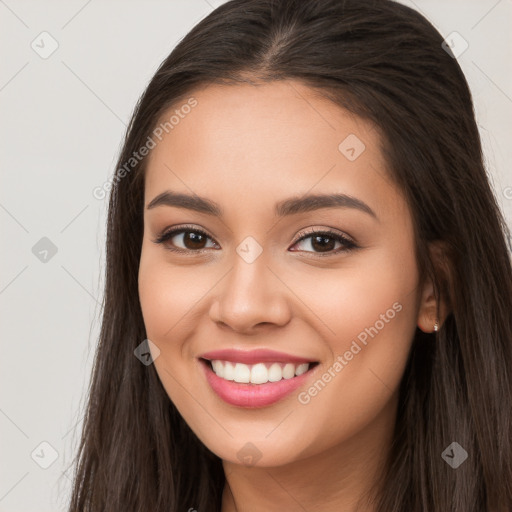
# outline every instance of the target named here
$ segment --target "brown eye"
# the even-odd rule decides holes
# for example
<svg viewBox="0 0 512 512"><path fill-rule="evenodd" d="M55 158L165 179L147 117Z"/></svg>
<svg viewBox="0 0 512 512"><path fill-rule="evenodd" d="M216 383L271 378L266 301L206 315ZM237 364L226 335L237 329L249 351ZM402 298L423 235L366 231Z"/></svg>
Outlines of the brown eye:
<svg viewBox="0 0 512 512"><path fill-rule="evenodd" d="M307 249L294 249L315 253L319 255L333 255L353 249L357 248L356 244L341 234L330 231L312 231L311 233L299 239L293 246L303 244ZM334 251L337 243L341 245L338 251ZM309 247L313 250L308 250Z"/></svg>
<svg viewBox="0 0 512 512"><path fill-rule="evenodd" d="M311 247L316 250L320 252L324 252L328 251L333 250L336 244L336 240L333 238L331 238L321 235L311 237Z"/></svg>
<svg viewBox="0 0 512 512"><path fill-rule="evenodd" d="M203 234L191 231L184 231L183 236L182 242L186 247L188 249L203 249L207 238Z"/></svg>
<svg viewBox="0 0 512 512"><path fill-rule="evenodd" d="M212 240L204 231L194 228L181 227L167 231L160 235L154 242L165 245L167 249L182 252L192 251L193 252L197 252L208 248L208 240ZM215 243L213 245L215 248Z"/></svg>

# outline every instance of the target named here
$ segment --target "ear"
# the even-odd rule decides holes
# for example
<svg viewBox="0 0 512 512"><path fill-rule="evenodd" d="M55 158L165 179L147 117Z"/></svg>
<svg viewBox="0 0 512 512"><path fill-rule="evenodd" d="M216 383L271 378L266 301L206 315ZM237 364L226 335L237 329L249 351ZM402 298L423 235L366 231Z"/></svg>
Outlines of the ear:
<svg viewBox="0 0 512 512"><path fill-rule="evenodd" d="M426 277L421 291L419 308L417 320L417 325L423 332L428 333L435 332L435 327L436 323L439 331L451 309L450 304L449 290L451 290L451 271L446 252L445 246L439 242L432 242L429 246L430 257L438 286L438 293L436 297L434 282L430 276Z"/></svg>

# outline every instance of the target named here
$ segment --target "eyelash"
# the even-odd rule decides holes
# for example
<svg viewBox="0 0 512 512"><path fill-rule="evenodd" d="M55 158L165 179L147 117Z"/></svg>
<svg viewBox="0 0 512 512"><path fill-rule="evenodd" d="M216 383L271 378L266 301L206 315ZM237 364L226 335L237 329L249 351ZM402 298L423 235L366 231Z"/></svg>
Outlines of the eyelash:
<svg viewBox="0 0 512 512"><path fill-rule="evenodd" d="M353 241L337 232L326 230L318 230L312 229L304 233L292 244L295 245L304 240L312 237L313 235L318 236L322 236L333 239L341 243L345 247L334 251L323 253L319 253L312 251L304 251L302 252L312 253L320 257L334 256L343 253L359 248ZM162 244L177 235L186 232L193 232L201 235L213 240L206 232L201 229L191 226L186 225L170 229L161 233L153 242L157 244ZM166 250L181 253L200 253L208 249L191 250L193 249L183 249L174 247L166 246Z"/></svg>

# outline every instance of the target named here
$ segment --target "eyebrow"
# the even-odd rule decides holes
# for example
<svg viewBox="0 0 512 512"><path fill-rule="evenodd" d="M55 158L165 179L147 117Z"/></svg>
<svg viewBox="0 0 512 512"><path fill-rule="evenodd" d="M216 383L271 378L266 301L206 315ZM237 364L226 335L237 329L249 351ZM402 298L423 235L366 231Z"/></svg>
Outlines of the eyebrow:
<svg viewBox="0 0 512 512"><path fill-rule="evenodd" d="M274 212L276 216L281 217L314 211L325 208L351 208L359 210L368 214L378 220L378 218L374 211L364 202L352 196L344 194L311 194L309 195L289 198L276 203ZM216 203L206 198L193 194L186 194L167 190L156 196L147 206L148 210L160 206L168 206L189 209L197 212L219 217L223 217L224 213L223 209Z"/></svg>

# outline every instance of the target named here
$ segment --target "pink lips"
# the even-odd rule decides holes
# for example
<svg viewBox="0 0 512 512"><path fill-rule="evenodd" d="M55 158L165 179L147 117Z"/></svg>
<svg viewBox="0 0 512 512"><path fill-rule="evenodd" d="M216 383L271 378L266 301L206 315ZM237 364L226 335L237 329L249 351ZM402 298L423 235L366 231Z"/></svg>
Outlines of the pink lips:
<svg viewBox="0 0 512 512"><path fill-rule="evenodd" d="M264 384L240 383L226 380L217 376L206 361L200 360L206 379L215 393L223 400L228 403L239 407L250 408L264 407L272 404L287 396L303 384L309 378L316 367L311 368L303 374L289 379L283 379L277 382L268 382ZM310 359L307 359L269 350L261 349L249 351L243 351L231 349L210 352L200 355L201 359L229 361L234 363L255 364L261 362L276 362L300 364L314 362Z"/></svg>

